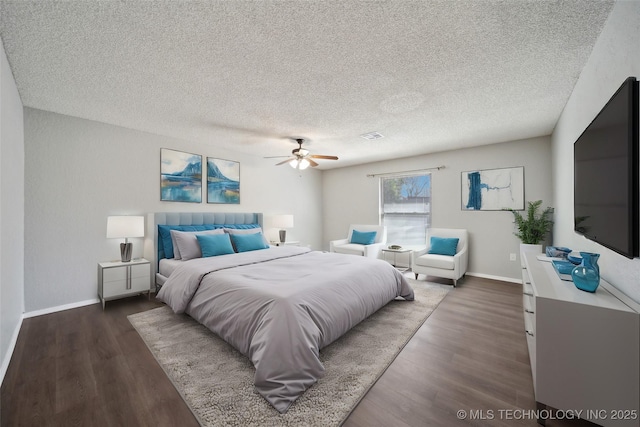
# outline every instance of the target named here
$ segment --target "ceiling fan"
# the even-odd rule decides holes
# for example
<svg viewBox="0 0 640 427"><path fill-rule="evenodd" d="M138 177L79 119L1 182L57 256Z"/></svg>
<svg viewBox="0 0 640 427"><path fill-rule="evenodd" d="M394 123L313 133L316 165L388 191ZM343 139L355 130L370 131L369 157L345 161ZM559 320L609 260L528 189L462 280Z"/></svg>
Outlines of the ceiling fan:
<svg viewBox="0 0 640 427"><path fill-rule="evenodd" d="M292 156L281 162L276 164L276 166L289 163L291 167L302 170L307 168L308 166L315 167L319 164L312 159L338 160L338 156L312 154L307 150L302 148L302 145L305 139L297 138L294 140L299 144L298 148L292 150ZM272 156L266 158L285 157L283 156Z"/></svg>

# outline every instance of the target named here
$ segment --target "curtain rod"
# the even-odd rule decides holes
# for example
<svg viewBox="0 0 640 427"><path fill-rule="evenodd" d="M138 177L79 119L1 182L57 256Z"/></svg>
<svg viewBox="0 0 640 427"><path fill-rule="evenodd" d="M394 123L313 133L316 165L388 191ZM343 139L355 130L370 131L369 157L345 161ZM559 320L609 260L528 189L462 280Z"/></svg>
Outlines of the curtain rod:
<svg viewBox="0 0 640 427"><path fill-rule="evenodd" d="M398 172L379 173L377 174L368 174L365 176L369 177L373 177L387 175L400 175L398 176L416 174L414 173L432 170L440 170L445 168L445 165L435 167L418 169Z"/></svg>

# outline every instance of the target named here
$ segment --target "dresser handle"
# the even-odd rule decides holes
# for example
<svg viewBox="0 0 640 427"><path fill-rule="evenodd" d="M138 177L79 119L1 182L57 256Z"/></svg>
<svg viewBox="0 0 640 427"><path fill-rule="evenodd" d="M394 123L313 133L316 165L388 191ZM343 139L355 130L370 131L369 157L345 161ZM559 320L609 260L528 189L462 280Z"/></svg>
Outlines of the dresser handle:
<svg viewBox="0 0 640 427"><path fill-rule="evenodd" d="M530 310L526 309L525 310L526 313L534 314L534 312Z"/></svg>
<svg viewBox="0 0 640 427"><path fill-rule="evenodd" d="M527 334L532 337L535 335L527 330L525 330L526 334Z"/></svg>
<svg viewBox="0 0 640 427"><path fill-rule="evenodd" d="M533 294L531 293L525 292L522 294L529 296L533 296Z"/></svg>

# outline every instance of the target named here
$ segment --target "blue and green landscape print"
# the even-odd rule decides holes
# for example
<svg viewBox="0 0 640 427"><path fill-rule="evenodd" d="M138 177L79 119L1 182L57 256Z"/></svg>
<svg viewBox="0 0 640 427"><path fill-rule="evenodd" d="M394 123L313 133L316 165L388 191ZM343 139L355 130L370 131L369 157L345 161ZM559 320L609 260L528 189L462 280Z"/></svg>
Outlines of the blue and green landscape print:
<svg viewBox="0 0 640 427"><path fill-rule="evenodd" d="M240 204L240 189L239 185L240 173L240 166L239 162L213 158L207 158L207 199L208 203Z"/></svg>
<svg viewBox="0 0 640 427"><path fill-rule="evenodd" d="M202 156L168 149L161 149L161 201L168 201L191 202L200 203L202 200Z"/></svg>

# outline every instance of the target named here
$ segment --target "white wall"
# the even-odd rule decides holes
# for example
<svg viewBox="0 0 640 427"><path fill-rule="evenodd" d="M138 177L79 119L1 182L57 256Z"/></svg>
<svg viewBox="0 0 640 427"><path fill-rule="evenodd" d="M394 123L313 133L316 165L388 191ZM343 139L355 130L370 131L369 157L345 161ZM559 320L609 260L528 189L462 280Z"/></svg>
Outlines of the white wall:
<svg viewBox="0 0 640 427"><path fill-rule="evenodd" d="M0 383L4 377L18 334L24 308L24 157L23 109L21 100L1 42L0 43L0 359Z"/></svg>
<svg viewBox="0 0 640 427"><path fill-rule="evenodd" d="M217 149L213 140L210 145L174 139L25 107L25 144L26 166L25 179L25 307L27 312L41 312L50 308L85 303L97 298L97 262L119 259L119 240L106 240L106 221L108 215L175 211L192 212L202 211L288 213L294 214L294 228L287 232L287 240L296 240L315 249L321 247L321 172L311 169L299 172L286 165L276 167L273 160ZM208 156L240 161L241 204L237 205L206 204L206 193L203 203L160 202L160 148L170 148ZM132 240L134 257L142 256L143 242L142 238Z"/></svg>
<svg viewBox="0 0 640 427"><path fill-rule="evenodd" d="M555 244L559 246L566 246L576 250L596 252L601 254L599 262L602 277L640 304L640 258L630 260L573 232L573 144L626 78L630 76L640 77L640 1L618 1L615 6L601 34L565 108L552 135L553 169L555 194L554 204L557 208L557 221L554 228Z"/></svg>
<svg viewBox="0 0 640 427"><path fill-rule="evenodd" d="M444 169L432 172L432 227L465 228L470 232L469 272L480 276L519 281L521 277L519 260L509 262L509 254L519 252L519 241L514 234L513 214L505 211L462 211L461 206L461 175L463 171L519 166L524 166L525 178L525 201L543 200L543 206L552 206L551 167L551 143L549 137L537 138L446 152L325 171L323 175L324 245L327 250L329 240L345 238L350 223L379 223L379 178L368 178L367 174L405 171L444 165Z"/></svg>

